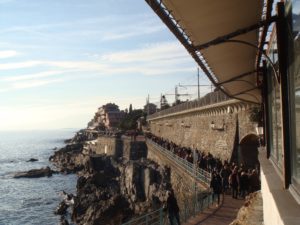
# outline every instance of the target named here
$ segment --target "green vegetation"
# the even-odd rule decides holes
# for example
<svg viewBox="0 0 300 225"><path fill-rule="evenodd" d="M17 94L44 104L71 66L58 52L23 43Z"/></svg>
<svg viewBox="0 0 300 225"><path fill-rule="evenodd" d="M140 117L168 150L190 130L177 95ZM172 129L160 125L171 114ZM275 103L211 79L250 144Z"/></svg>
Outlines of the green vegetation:
<svg viewBox="0 0 300 225"><path fill-rule="evenodd" d="M131 110L131 112L127 113L123 119L120 123L119 128L124 131L129 130L133 130L137 128L137 120L142 117L144 118L146 115L142 109L138 109L134 110Z"/></svg>

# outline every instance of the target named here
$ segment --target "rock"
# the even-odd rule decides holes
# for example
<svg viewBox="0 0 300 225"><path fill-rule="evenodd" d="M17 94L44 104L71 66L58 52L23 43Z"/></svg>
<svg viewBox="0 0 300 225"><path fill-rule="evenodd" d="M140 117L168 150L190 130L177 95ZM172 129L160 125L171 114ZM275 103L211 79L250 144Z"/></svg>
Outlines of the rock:
<svg viewBox="0 0 300 225"><path fill-rule="evenodd" d="M34 158L31 158L25 162L34 162L39 160L35 158Z"/></svg>
<svg viewBox="0 0 300 225"><path fill-rule="evenodd" d="M69 206L67 205L65 201L62 201L57 207L54 212L54 214L59 215L65 215Z"/></svg>
<svg viewBox="0 0 300 225"><path fill-rule="evenodd" d="M69 223L67 219L63 216L61 216L59 225L69 225Z"/></svg>
<svg viewBox="0 0 300 225"><path fill-rule="evenodd" d="M36 178L43 177L47 176L48 177L52 176L53 171L49 168L51 167L47 167L45 168L37 169L33 169L28 171L22 172L17 172L14 176L14 178Z"/></svg>
<svg viewBox="0 0 300 225"><path fill-rule="evenodd" d="M237 215L237 218L229 225L252 225L263 224L263 205L261 193L260 191L256 191L258 192L251 193L247 196L244 205L239 211Z"/></svg>

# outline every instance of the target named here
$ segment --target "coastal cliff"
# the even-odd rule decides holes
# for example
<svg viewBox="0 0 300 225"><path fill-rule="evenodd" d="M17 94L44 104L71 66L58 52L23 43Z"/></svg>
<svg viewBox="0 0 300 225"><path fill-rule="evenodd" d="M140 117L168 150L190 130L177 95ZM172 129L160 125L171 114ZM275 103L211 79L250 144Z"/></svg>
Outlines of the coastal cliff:
<svg viewBox="0 0 300 225"><path fill-rule="evenodd" d="M128 142L131 144L122 144L122 137L114 136L106 136L112 143L121 142L122 145L115 147L119 149L118 154L99 154L99 146L103 147L102 145L106 137L102 132L97 132L94 130L85 129L77 133L74 138L70 140L66 146L56 151L50 159L60 172L65 173L78 173L76 198L75 196L71 214L73 222L77 224L107 224L116 225L127 221L134 217L156 209L162 206L166 198L166 191L171 189L169 168L159 165L153 161L146 159L142 153L147 151L146 145L141 143L143 141L129 140L125 137L124 142ZM131 157L124 157L120 152L126 155ZM128 155L128 151L135 153Z"/></svg>

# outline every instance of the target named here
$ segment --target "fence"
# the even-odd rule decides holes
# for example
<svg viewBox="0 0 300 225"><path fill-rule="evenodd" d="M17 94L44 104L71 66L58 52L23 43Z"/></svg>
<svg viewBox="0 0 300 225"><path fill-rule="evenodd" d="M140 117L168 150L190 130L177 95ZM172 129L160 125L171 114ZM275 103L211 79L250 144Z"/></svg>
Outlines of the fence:
<svg viewBox="0 0 300 225"><path fill-rule="evenodd" d="M180 214L180 218L181 222L185 222L191 217L204 210L210 206L214 201L212 193L208 191L198 191L195 185L195 193L184 199L184 203L181 206ZM211 178L211 174L203 169L197 168L191 163L183 159L149 139L146 141L151 144L159 151L165 156L177 164L180 168L184 170L199 182L205 186L209 187L210 182ZM162 208L151 212L139 217L137 217L127 222L121 225L169 225L169 220L168 220L166 211Z"/></svg>
<svg viewBox="0 0 300 225"><path fill-rule="evenodd" d="M203 97L202 98L191 101L185 102L178 105L176 105L167 109L157 112L151 115L147 116L147 119L154 119L154 118L170 114L182 111L196 108L204 106L213 104L224 101L230 100L232 98L230 98L223 93L224 92L216 91L218 92L214 92L210 93Z"/></svg>
<svg viewBox="0 0 300 225"><path fill-rule="evenodd" d="M208 192L205 193L201 192L197 193L184 200L184 204L181 208L180 214L180 218L181 222L186 222L190 217L194 216L198 213L202 212L213 204L214 200L212 194ZM163 208L161 208L152 212L151 212L139 217L137 217L127 222L122 224L123 225L169 225L169 219L168 219L166 210Z"/></svg>
<svg viewBox="0 0 300 225"><path fill-rule="evenodd" d="M170 151L166 149L149 139L147 139L147 142L152 144L157 150L169 159L176 163L177 165L195 179L202 184L203 184L208 187L209 187L211 179L211 174L208 172L202 169L182 158L178 156Z"/></svg>
<svg viewBox="0 0 300 225"><path fill-rule="evenodd" d="M127 222L122 224L123 225L168 225L167 219L166 217L166 213L165 213L163 208L159 208L161 209L156 210L139 217L137 217Z"/></svg>

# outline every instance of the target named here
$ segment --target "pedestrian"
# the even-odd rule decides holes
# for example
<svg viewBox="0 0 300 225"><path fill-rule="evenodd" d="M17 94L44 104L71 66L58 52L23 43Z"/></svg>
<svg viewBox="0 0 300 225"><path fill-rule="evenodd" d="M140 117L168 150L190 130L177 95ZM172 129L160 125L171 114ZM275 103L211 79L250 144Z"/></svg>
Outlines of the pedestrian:
<svg viewBox="0 0 300 225"><path fill-rule="evenodd" d="M215 199L215 197L216 195L218 200L217 207L220 203L220 195L222 192L222 179L219 174L215 171L214 171L212 175L211 183L210 184L211 189L212 187L213 193L213 202Z"/></svg>
<svg viewBox="0 0 300 225"><path fill-rule="evenodd" d="M253 169L251 175L250 173L249 180L250 192L254 192L260 190L260 182L259 177L255 169Z"/></svg>
<svg viewBox="0 0 300 225"><path fill-rule="evenodd" d="M220 173L222 180L223 193L227 193L227 192L229 188L229 177L231 173L230 169L229 169L227 164L225 164L222 169Z"/></svg>
<svg viewBox="0 0 300 225"><path fill-rule="evenodd" d="M243 171L241 174L240 179L240 196L244 199L247 192L248 191L249 181L248 175L246 174L247 173Z"/></svg>
<svg viewBox="0 0 300 225"><path fill-rule="evenodd" d="M175 197L173 190L169 191L167 191L167 208L169 221L170 225L180 225L179 210L179 209L176 198Z"/></svg>
<svg viewBox="0 0 300 225"><path fill-rule="evenodd" d="M229 177L229 183L231 187L232 191L232 198L237 198L238 192L239 183L238 168L236 165L232 172L230 176Z"/></svg>

